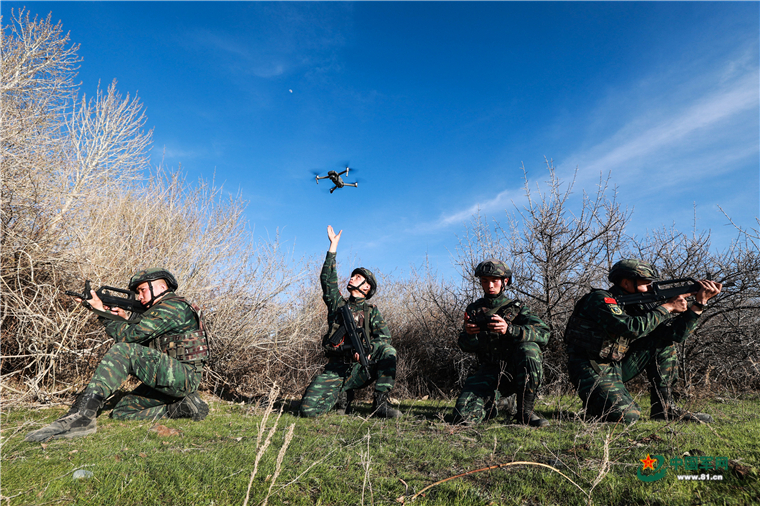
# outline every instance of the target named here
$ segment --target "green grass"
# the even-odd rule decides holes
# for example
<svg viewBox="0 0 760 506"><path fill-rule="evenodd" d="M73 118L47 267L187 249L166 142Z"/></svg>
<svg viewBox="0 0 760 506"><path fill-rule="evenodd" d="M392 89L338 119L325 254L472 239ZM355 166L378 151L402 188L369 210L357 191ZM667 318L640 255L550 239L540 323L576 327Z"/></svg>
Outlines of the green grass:
<svg viewBox="0 0 760 506"><path fill-rule="evenodd" d="M306 505L397 504L437 481L471 470L516 461L529 461L553 466L578 484L583 492L557 473L544 467L515 466L472 474L435 486L413 502L420 505L586 504L589 491L593 505L660 504L760 504L760 399L714 400L690 407L711 413L717 419L713 425L673 424L644 420L629 427L581 422L572 415L581 407L574 397L545 397L538 405L540 412L551 419L551 428L536 430L506 423L503 417L471 429L448 424L452 404L441 402L402 402L403 418L390 421L367 418L368 405L360 405L356 416L331 414L315 420L296 418L286 409L252 483L249 505L261 504L268 492L288 426L295 423L295 435L286 453L268 504ZM212 403L212 412L205 421L163 420L158 423L181 431L177 436L162 436L151 430L152 423L115 421L101 414L97 434L81 439L51 441L45 444L23 442L25 434L59 417L65 409L13 410L2 413L2 505L53 504L141 505L162 504L212 505L243 504L256 457L258 429L264 407L218 402ZM668 470L664 479L646 484L636 477L646 454L677 457L688 451L707 456L726 456L741 467L722 471L723 481L677 481L675 471ZM92 471L93 478L76 480L71 476L77 468ZM593 491L591 485L605 467L605 443L609 451L608 468ZM269 428L275 423L275 413L268 420ZM641 401L644 414L648 412L646 400Z"/></svg>

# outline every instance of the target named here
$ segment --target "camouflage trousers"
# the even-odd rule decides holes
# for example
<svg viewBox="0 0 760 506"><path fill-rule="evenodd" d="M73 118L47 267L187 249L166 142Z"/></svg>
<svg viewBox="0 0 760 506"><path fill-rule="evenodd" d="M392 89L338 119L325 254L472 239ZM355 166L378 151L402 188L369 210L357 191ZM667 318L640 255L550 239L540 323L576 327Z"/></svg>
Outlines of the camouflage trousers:
<svg viewBox="0 0 760 506"><path fill-rule="evenodd" d="M526 393L535 395L543 380L542 352L538 344L531 342L521 342L510 346L510 351L504 354L506 360L495 362L482 362L476 372L468 377L462 391L457 400L454 410L454 423L464 422L471 423L479 423L489 417L492 408L496 403L501 395L507 396L513 394L517 394L519 406Z"/></svg>
<svg viewBox="0 0 760 506"><path fill-rule="evenodd" d="M568 369L571 382L575 387L584 405L587 415L611 422L623 421L630 423L640 419L640 408L626 388L624 384L645 370L650 384L654 403L659 392L669 392L671 386L677 377L677 351L674 343L664 344L658 340L646 337L633 343L622 361L610 361L602 362L595 360L593 355L585 350L572 346L568 346Z"/></svg>
<svg viewBox="0 0 760 506"><path fill-rule="evenodd" d="M99 364L87 388L106 398L114 393L131 374L141 380L142 384L118 401L112 412L112 417L118 419L158 419L165 415L167 404L175 402L197 390L202 376L192 365L185 364L160 351L136 343L117 343L108 351Z"/></svg>
<svg viewBox="0 0 760 506"><path fill-rule="evenodd" d="M369 376L359 362L345 363L339 359L331 359L325 367L324 371L315 378L308 387L301 401L299 411L302 417L316 417L329 411L336 403L341 392L363 388L375 382L375 392L389 392L395 384L396 368L396 350L390 344L382 343L374 345Z"/></svg>

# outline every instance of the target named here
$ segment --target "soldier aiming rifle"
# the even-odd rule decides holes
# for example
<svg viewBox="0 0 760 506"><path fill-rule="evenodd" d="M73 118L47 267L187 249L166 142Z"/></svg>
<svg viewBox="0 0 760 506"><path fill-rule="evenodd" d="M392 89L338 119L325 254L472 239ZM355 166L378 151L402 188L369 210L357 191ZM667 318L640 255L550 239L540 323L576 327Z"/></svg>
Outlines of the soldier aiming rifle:
<svg viewBox="0 0 760 506"><path fill-rule="evenodd" d="M96 417L107 399L132 375L143 382L137 388L119 400L111 414L112 418L128 420L159 419L164 416L171 418L190 418L195 421L203 420L208 413L208 406L196 392L201 380L203 366L208 357L208 344L198 308L174 293L179 285L172 274L163 268L151 268L137 273L129 281L129 290L134 292L144 311L140 318L127 320L124 308L105 306L95 290L90 290L88 299L77 298L81 302L98 313L107 334L116 341L100 362L90 382L66 415L43 428L29 433L25 441L37 442L60 438L70 438L86 436L96 432Z"/></svg>
<svg viewBox="0 0 760 506"><path fill-rule="evenodd" d="M677 377L677 353L676 344L684 342L694 330L707 302L721 291L723 285L709 279L698 281L668 299L649 304L648 295L655 299L657 272L651 264L637 259L626 259L613 264L607 279L614 285L607 290L595 289L578 301L566 328L564 339L567 346L569 376L583 403L587 416L610 422L634 422L640 418L640 408L626 388L624 384L645 370L650 384L651 420L677 420L693 422L712 422L712 417L707 414L690 412L676 406L672 398L672 386ZM694 296L694 303L687 303L688 296Z"/></svg>

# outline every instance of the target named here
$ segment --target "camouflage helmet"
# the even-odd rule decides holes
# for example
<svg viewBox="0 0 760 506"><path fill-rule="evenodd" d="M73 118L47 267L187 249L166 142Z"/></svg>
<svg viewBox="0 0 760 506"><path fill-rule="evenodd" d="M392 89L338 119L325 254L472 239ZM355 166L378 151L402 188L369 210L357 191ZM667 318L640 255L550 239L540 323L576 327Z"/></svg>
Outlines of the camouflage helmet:
<svg viewBox="0 0 760 506"><path fill-rule="evenodd" d="M507 285L511 284L512 272L504 262L495 258L488 258L476 266L474 273L475 277L480 277L487 276L507 279Z"/></svg>
<svg viewBox="0 0 760 506"><path fill-rule="evenodd" d="M642 279L652 281L658 279L659 275L655 267L651 264L642 260L636 259L624 259L615 263L609 271L608 280L614 284L618 284L623 279Z"/></svg>
<svg viewBox="0 0 760 506"><path fill-rule="evenodd" d="M366 295L366 299L370 299L376 292L377 288L377 282L375 277L371 271L367 269L362 267L358 267L352 271L351 276L352 277L356 274L362 275L370 286L370 290Z"/></svg>
<svg viewBox="0 0 760 506"><path fill-rule="evenodd" d="M158 267L154 267L139 271L131 278L128 286L129 290L135 291L139 285L145 282L161 279L165 280L169 290L174 292L178 287L178 283L172 274L166 269Z"/></svg>

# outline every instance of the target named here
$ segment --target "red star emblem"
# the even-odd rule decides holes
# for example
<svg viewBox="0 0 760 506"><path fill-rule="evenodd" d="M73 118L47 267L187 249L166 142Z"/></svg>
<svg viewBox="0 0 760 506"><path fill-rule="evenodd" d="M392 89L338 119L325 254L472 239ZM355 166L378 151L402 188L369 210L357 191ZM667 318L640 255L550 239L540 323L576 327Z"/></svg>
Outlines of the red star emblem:
<svg viewBox="0 0 760 506"><path fill-rule="evenodd" d="M647 454L646 459L640 459L640 460L643 464L643 466L642 470L650 469L654 471L655 470L654 465L657 461L656 459L651 458L649 454Z"/></svg>

